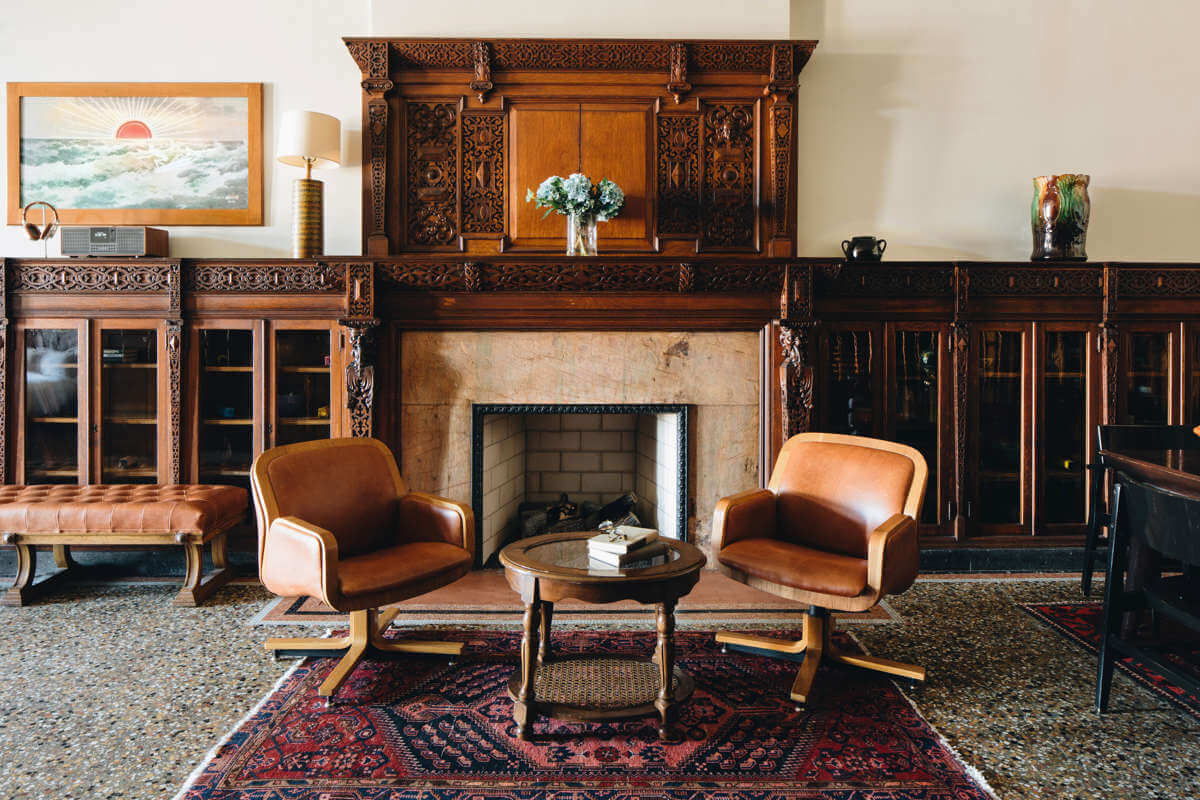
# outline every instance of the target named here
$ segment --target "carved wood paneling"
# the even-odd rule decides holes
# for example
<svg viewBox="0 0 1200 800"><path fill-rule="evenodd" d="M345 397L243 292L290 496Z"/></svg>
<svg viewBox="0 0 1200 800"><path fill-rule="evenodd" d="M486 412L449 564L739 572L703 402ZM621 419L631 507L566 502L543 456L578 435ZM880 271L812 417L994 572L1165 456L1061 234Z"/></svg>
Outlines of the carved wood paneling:
<svg viewBox="0 0 1200 800"><path fill-rule="evenodd" d="M756 243L755 174L755 105L747 103L704 105L704 137L703 243L706 249L744 250L753 248Z"/></svg>
<svg viewBox="0 0 1200 800"><path fill-rule="evenodd" d="M504 120L503 114L472 114L462 115L462 229L465 234L504 234L505 205L504 188L506 183Z"/></svg>
<svg viewBox="0 0 1200 800"><path fill-rule="evenodd" d="M345 273L347 316L352 319L372 318L374 314L374 282L375 270L373 265L369 262L352 262L331 267L338 268Z"/></svg>
<svg viewBox="0 0 1200 800"><path fill-rule="evenodd" d="M469 291L464 277L465 265L459 262L449 261L442 263L416 262L411 263L388 261L378 265L377 277L383 287L393 290L404 291Z"/></svg>
<svg viewBox="0 0 1200 800"><path fill-rule="evenodd" d="M609 290L632 291L676 291L678 287L678 264L625 264L615 263L585 264L569 262L559 263L539 263L517 263L489 264L481 269L481 290L486 291L602 291Z"/></svg>
<svg viewBox="0 0 1200 800"><path fill-rule="evenodd" d="M187 264L182 273L184 291L195 292L307 294L340 293L345 290L345 271L323 263L301 262L261 265L207 262Z"/></svg>
<svg viewBox="0 0 1200 800"><path fill-rule="evenodd" d="M452 102L407 102L406 107L406 160L407 164L406 225L407 240L412 245L422 248L447 248L453 246L459 231L458 208L458 106Z"/></svg>
<svg viewBox="0 0 1200 800"><path fill-rule="evenodd" d="M690 68L697 71L720 72L745 72L766 74L770 71L771 55L771 43L759 42L698 42L692 43L689 49Z"/></svg>
<svg viewBox="0 0 1200 800"><path fill-rule="evenodd" d="M1135 269L1123 270L1121 276L1121 294L1130 297L1200 297L1200 267L1164 268L1150 267Z"/></svg>
<svg viewBox="0 0 1200 800"><path fill-rule="evenodd" d="M493 65L496 70L601 70L665 72L670 68L670 44L664 41L628 41L503 39L493 41Z"/></svg>
<svg viewBox="0 0 1200 800"><path fill-rule="evenodd" d="M388 105L381 92L368 92L366 128L364 133L365 167L367 182L366 200L368 205L364 210L364 231L367 242L367 252L373 254L385 254L388 250L386 225L387 185Z"/></svg>
<svg viewBox="0 0 1200 800"><path fill-rule="evenodd" d="M697 115L660 114L657 119L657 139L656 170L658 200L657 213L657 231L660 236L686 235L697 236L700 228L699 221L701 176L700 163L700 121Z"/></svg>
<svg viewBox="0 0 1200 800"><path fill-rule="evenodd" d="M772 103L770 114L770 158L771 170L770 175L772 216L774 220L774 235L784 237L789 236L794 228L794 215L790 202L793 165L791 160L794 110L792 104L781 98Z"/></svg>

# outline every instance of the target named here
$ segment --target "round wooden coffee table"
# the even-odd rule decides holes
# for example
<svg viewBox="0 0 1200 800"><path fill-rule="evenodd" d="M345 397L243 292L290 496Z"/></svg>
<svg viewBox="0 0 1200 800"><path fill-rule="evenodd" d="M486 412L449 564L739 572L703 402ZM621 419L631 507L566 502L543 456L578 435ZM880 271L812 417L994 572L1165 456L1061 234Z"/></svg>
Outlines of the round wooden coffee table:
<svg viewBox="0 0 1200 800"><path fill-rule="evenodd" d="M674 665L674 613L677 601L694 587L707 558L694 545L665 538L668 550L640 569L602 568L589 560L586 541L597 531L555 533L522 539L505 546L499 556L509 583L525 603L520 668L508 683L519 738L528 740L534 720L540 715L569 720L592 720L634 717L657 713L660 719L659 738L671 739L678 704L691 695L694 685L691 676ZM550 632L554 603L569 597L596 604L628 599L657 607L657 647L651 661L602 654L556 659L551 654Z"/></svg>

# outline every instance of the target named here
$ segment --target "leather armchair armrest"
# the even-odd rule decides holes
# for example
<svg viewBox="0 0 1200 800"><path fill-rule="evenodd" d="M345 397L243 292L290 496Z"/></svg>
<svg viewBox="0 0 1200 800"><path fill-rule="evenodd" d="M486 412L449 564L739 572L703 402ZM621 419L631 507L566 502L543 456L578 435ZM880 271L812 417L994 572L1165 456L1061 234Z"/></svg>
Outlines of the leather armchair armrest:
<svg viewBox="0 0 1200 800"><path fill-rule="evenodd" d="M913 518L897 512L872 532L868 542L868 587L881 595L905 591L916 578L919 568L919 549L917 539L917 523Z"/></svg>
<svg viewBox="0 0 1200 800"><path fill-rule="evenodd" d="M740 539L759 537L775 537L777 529L776 494L766 489L755 489L726 497L719 501L714 512L713 529L713 538L718 552L724 547Z"/></svg>
<svg viewBox="0 0 1200 800"><path fill-rule="evenodd" d="M339 558L337 541L330 531L292 516L275 518L267 531L259 577L267 589L278 595L304 595L318 598L335 608L339 595L337 576Z"/></svg>
<svg viewBox="0 0 1200 800"><path fill-rule="evenodd" d="M434 495L420 492L410 492L399 500L398 515L398 531L405 540L443 541L464 548L474 557L475 545L475 523L472 509L467 505Z"/></svg>

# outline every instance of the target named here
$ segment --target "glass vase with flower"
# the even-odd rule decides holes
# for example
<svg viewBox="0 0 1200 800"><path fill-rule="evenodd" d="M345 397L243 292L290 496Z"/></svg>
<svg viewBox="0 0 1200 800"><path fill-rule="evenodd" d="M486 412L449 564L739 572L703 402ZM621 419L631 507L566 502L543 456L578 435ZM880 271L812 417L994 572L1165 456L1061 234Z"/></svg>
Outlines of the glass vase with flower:
<svg viewBox="0 0 1200 800"><path fill-rule="evenodd" d="M567 242L566 255L597 256L597 223L610 220L618 216L624 204L625 196L620 187L612 181L605 178L594 184L589 177L581 173L573 173L565 179L559 176L552 176L544 180L536 191L527 189L526 202L535 202L537 208L546 208L545 217L554 212L567 216Z"/></svg>

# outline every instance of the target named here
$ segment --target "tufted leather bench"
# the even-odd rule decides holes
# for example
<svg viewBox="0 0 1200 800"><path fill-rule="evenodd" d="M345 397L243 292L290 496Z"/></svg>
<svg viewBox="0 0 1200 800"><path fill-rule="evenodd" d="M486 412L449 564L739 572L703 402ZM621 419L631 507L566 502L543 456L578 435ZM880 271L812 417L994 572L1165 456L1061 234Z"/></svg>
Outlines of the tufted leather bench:
<svg viewBox="0 0 1200 800"><path fill-rule="evenodd" d="M184 586L174 600L177 605L198 606L231 577L226 560L225 540L228 529L244 520L248 504L248 491L237 487L209 485L10 485L0 486L0 543L16 546L19 564L15 581L0 601L1 605L22 606L73 566L68 547L72 545L183 545L186 554L187 572ZM34 585L37 545L51 545L60 572ZM215 571L202 579L202 547L210 543Z"/></svg>

